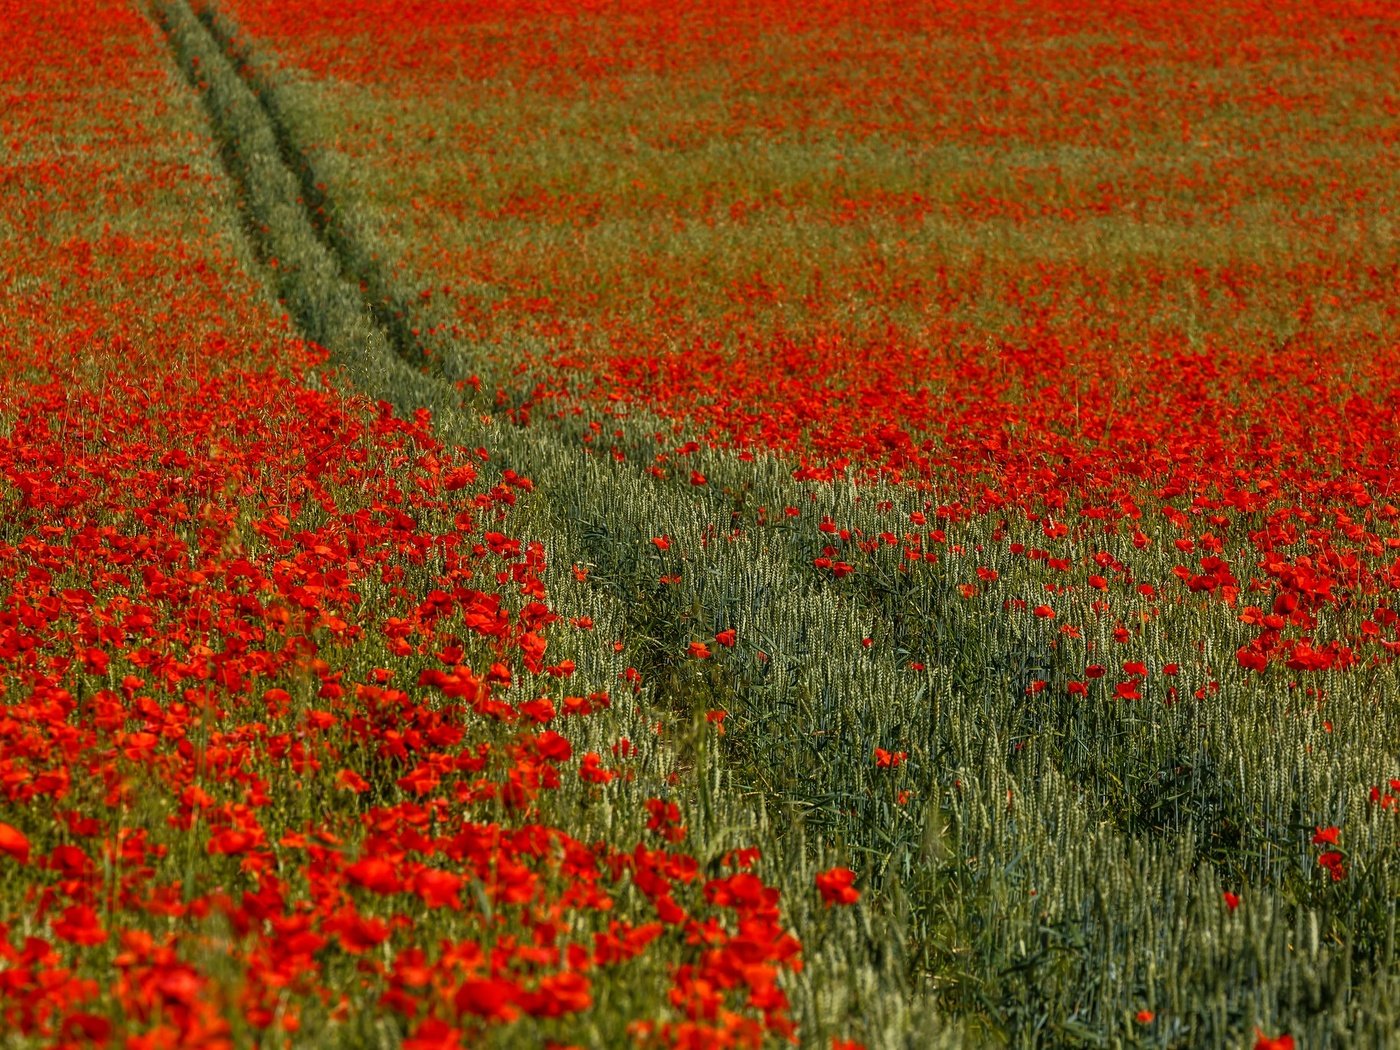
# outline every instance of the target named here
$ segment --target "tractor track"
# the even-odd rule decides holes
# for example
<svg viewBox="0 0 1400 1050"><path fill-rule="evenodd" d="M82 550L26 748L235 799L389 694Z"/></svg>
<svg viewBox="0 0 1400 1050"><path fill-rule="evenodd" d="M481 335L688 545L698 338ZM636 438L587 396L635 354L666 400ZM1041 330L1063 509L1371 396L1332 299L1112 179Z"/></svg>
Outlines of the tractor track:
<svg viewBox="0 0 1400 1050"><path fill-rule="evenodd" d="M242 204L243 227L268 278L301 332L325 347L366 392L405 411L429 405L437 418L462 414L464 391L430 369L435 356L417 339L414 306L396 296L375 251L333 200L307 146L300 142L276 86L262 70L237 27L211 4L154 0L154 14L188 83L200 94L227 172ZM672 637L671 611L700 597L687 586L686 602L644 577L633 552L656 532L638 492L659 503L663 496L696 522L696 532L735 524L735 495L755 466L728 455L729 491L655 479L634 458L585 471L578 468L583 446L547 424L501 428L496 435L501 462L540 484L560 505L550 524L556 549L551 559L601 566L589 581L595 590L606 590L639 648L634 657L647 682L675 679L686 641ZM787 533L765 533L764 544L779 544L767 566L779 575L751 588L748 604L762 603L766 617L800 624L804 638L812 626L812 604L823 605L831 618L848 623L885 615L879 596L861 589L834 587L805 570L814 554ZM794 666L767 666L759 681L715 683L737 693L759 689L787 706L795 696L829 710L847 690L833 687L830 672L806 657L815 650L826 660L833 655L803 641ZM759 496L776 505L806 497L784 472L781 488ZM587 503L606 505L606 521L571 513ZM487 410L484 400L467 406Z"/></svg>
<svg viewBox="0 0 1400 1050"><path fill-rule="evenodd" d="M549 535L552 577L567 587L570 563L598 566L582 586L629 641L627 656L649 685L639 702L656 701L699 726L676 757L685 767L709 761L690 748L710 748L702 714L707 706L742 710L753 719L752 732L728 736L718 761L739 802L714 800L714 791L701 790L699 805L718 816L738 805L748 819L782 829L794 878L813 860L804 826L828 836L841 824L851 789L812 783L842 776L831 758L850 743L863 776L869 732L890 720L885 709L899 690L904 711L915 711L925 686L900 681L892 658L869 662L866 677L842 681L834 631L858 643L857 623L882 615L876 595L833 586L813 573L805 541L790 533L746 533L747 552L711 548L712 563L686 572L687 588L660 586L654 564L638 556L659 527L655 506L669 502L671 527L689 532L698 551L707 536L734 527L742 500L805 500L786 465L771 462L766 492L749 492L755 464L727 454L707 468L728 473L723 483L697 489L681 479L660 481L644 469L649 457L587 457L576 434L546 424L492 429L492 461L530 478L550 499L529 501ZM151 0L151 10L187 83L199 95L238 201L244 232L266 279L302 334L325 348L358 388L408 414L423 406L462 443L481 436L473 416L496 407L446 375L416 335L417 306L396 295L372 245L342 214L271 84L234 25L211 5L177 0ZM773 630L752 632L769 653L744 672L723 671L716 660L698 681L686 663L686 641L705 620L732 627L736 607ZM888 1002L889 1018L917 1008L901 945L908 937L892 914L871 926L884 988L903 990ZM605 684L618 669L579 655L580 678ZM786 656L772 651L778 624L794 625L800 639ZM839 712L843 704L879 704L866 725ZM704 592L703 575L738 577L738 584L720 592ZM794 739L778 744L765 738L782 719ZM775 753L794 768L774 776ZM753 554L764 546L763 580Z"/></svg>
<svg viewBox="0 0 1400 1050"><path fill-rule="evenodd" d="M730 529L739 492L774 509L812 496L775 462L754 464L716 453L711 487L698 489L648 476L643 442L621 462L584 454L575 434L548 424L492 430L493 460L533 479L549 498L530 501L549 539L553 579L567 577L569 562L598 565L583 587L633 643L628 655L674 710L706 699L739 709L750 729L725 741L726 768L747 798L776 799L774 825L807 823L884 863L895 918L883 918L869 936L890 949L877 965L892 997L913 1004L920 975L976 970L1000 980L1016 972L1004 927L976 918L976 963L938 952L943 929L962 928L945 906L978 907L985 878L958 868L956 898L950 896L941 857L1021 855L1021 809L1074 830L1071 853L1042 863L1094 900L1128 896L1107 857L1128 858L1144 841L1161 859L1131 896L1164 898L1173 886L1170 861L1193 874L1215 863L1193 839L1178 847L1171 828L1138 827L1090 787L1112 781L1129 802L1156 773L1145 764L1126 788L1127 773L1095 765L1107 735L1124 730L1115 717L1026 699L1028 682L1048 673L1049 653L1032 635L986 634L982 652L962 660L963 632L982 629L962 602L947 599L942 573L831 583L811 571L822 540L813 530L752 530L730 549L693 542ZM481 435L472 414L496 407L442 375L439 356L422 341L418 305L397 290L370 237L341 210L275 84L237 27L205 0L148 0L183 76L201 98L263 276L305 337L325 347L358 388L408 414L424 406L462 442ZM882 812L866 808L871 747L884 733L914 747L931 795L881 827ZM697 693L682 655L686 639L729 621L736 609L754 625L745 642L766 649L763 668L709 683ZM1162 749L1179 749L1162 768L1191 770L1191 797L1211 811L1184 822L1189 833L1209 832L1236 791L1226 768L1198 762L1196 732L1184 719ZM681 521L695 553L683 587L656 587L656 564L637 554L667 521ZM1098 973L1107 929L1070 917L1065 928L1086 936L1054 948L1070 964ZM803 514L853 515L858 498L829 485ZM1038 1004L1004 1003L1012 1026L1034 1023ZM959 783L945 832L938 809L940 783ZM869 656L850 658L871 623L885 634ZM919 679L908 673L908 658L926 655L940 674ZM608 679L602 657L579 667L581 679ZM771 640L787 631L792 644L774 651ZM1394 911L1384 958L1393 956Z"/></svg>
<svg viewBox="0 0 1400 1050"><path fill-rule="evenodd" d="M223 166L237 194L244 231L263 270L300 331L329 350L339 361L404 375L388 359L389 355L406 365L421 363L422 357L398 311L382 298L382 277L365 269L360 245L331 218L330 206L303 151L297 147L285 122L211 7L193 7L184 0L154 0L151 12L166 37L180 72L199 96L211 124ZM374 386L386 389L395 384L380 382Z"/></svg>
<svg viewBox="0 0 1400 1050"><path fill-rule="evenodd" d="M963 749L924 711L932 684L901 671L914 646L970 681L984 677L987 669L962 667L960 625L930 620L942 582L931 576L912 595L877 579L831 583L810 567L826 536L770 529L745 531L742 547L710 546L707 537L733 528L737 498L774 507L807 501L812 491L791 479L791 468L773 460L753 492L747 490L764 465L723 453L710 461L711 485L696 488L679 479L659 480L643 469L650 458L641 448L618 463L604 456L586 457L576 437L546 423L493 429L493 460L530 478L550 497L543 511L553 547L550 563L597 565L585 586L612 608L632 643L627 654L648 683L657 684L673 709L691 716L698 702L738 709L766 732L785 729L791 771L770 787L772 748L762 740L729 739L726 749L748 748L743 763L755 792L795 803L820 826L843 827L847 791L830 765L837 752L853 751L839 760L863 763L870 733L882 726L911 736L931 757ZM244 226L268 277L303 334L327 348L363 390L407 413L427 405L444 424L489 406L431 370L437 363L415 336L415 306L395 294L372 246L342 215L267 72L238 28L211 4L154 0L156 17L186 78L200 94L231 180L243 205ZM713 676L697 690L687 676L686 639L734 624L736 613L755 625L749 640L761 658L739 676ZM636 553L669 524L686 532L696 553L683 587L659 586L656 567ZM992 670L1018 696L1035 672L1036 655L1008 646L1008 662ZM851 514L858 499L844 486L826 486L808 514ZM888 650L851 666L841 651L860 642L860 625L884 632ZM706 573L731 580L716 592L701 577Z"/></svg>
<svg viewBox="0 0 1400 1050"><path fill-rule="evenodd" d="M739 711L748 729L724 740L722 766L758 812L770 800L778 827L793 829L791 849L805 855L803 826L876 855L894 853L881 871L900 900L926 846L920 819L906 815L894 842L876 814L858 815L852 807L868 794L870 740L906 738L950 777L953 768L994 762L1007 741L968 722L959 729L939 717L936 692L947 688L950 674L975 682L985 669L958 666L939 680L907 674L908 645L938 650L933 663L960 661L960 625L929 620L943 582L931 576L907 594L879 579L832 584L811 569L825 537L787 529L742 529L741 546L708 543L743 524L739 504L807 504L813 491L792 480L791 466L717 453L709 460L710 486L654 478L644 468L651 459L642 441L621 461L586 455L575 434L545 422L492 429L492 461L530 478L550 498L530 501L550 541L553 576L564 584L570 563L598 566L583 586L630 641L627 654L664 708L698 722L707 706ZM199 94L239 204L244 232L271 287L304 337L322 345L358 388L408 414L424 406L463 443L481 436L473 415L497 407L442 373L439 355L423 345L418 307L396 292L373 244L339 206L281 99L281 90L235 25L208 3L152 0L152 11L188 84ZM916 1000L904 950L925 939L905 926L904 904L879 921L880 969L904 1010ZM742 618L754 657L744 671L723 670L716 660L698 678L686 658L686 640L734 624ZM658 586L656 565L640 554L667 525L694 552L684 587ZM807 514L854 514L859 500L848 486L827 486ZM1008 646L1009 663L992 671L1018 697L1035 657ZM860 648L861 630L884 631L886 647L856 662L846 655ZM616 673L600 656L591 666L580 657L580 674L605 683ZM980 710L974 721L994 721L989 710ZM655 426L640 412L642 435ZM690 766L700 756L681 753L680 762Z"/></svg>

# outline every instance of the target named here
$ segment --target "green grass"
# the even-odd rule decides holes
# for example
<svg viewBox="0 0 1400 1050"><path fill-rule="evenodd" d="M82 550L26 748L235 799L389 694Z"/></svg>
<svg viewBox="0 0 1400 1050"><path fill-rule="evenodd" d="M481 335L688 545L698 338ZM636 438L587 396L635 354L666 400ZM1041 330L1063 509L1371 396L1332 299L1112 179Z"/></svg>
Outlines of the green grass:
<svg viewBox="0 0 1400 1050"><path fill-rule="evenodd" d="M550 602L562 616L590 616L593 631L559 632L550 653L578 663L571 689L611 689L618 701L606 717L582 722L574 749L605 751L622 733L641 743L644 783L659 790L673 771L703 864L735 846L758 843L806 962L784 981L806 1046L857 1036L873 1046L1243 1046L1257 1027L1294 1033L1302 1046L1381 1046L1400 1026L1395 934L1400 823L1366 803L1365 788L1393 774L1400 731L1395 664L1317 673L1310 697L1279 667L1257 676L1235 666L1239 610L1191 594L1147 603L1115 579L1118 610L1133 610L1131 658L1152 665L1148 696L1134 704L1067 696L1063 687L1095 659L1109 666L1108 689L1125 650L1082 587L1053 594L1054 621L1004 611L1004 601L1036 601L1068 577L1007 547L1046 544L1041 523L996 515L946 523L936 571L902 563L902 544L842 548L855 573L839 580L812 569L831 536L816 529L824 516L867 537L910 530L909 515L966 493L901 485L798 484L785 458L702 447L662 480L644 468L686 436L640 405L602 421L621 460L584 444L594 415L536 408L530 427L510 422L493 397L523 402L535 375L512 375L516 355L546 356L538 337L464 322L451 303L425 298L439 253L503 257L501 269L565 299L593 286L635 325L648 323L637 292L649 274L698 274L689 322L724 330L723 289L751 272L777 272L796 254L843 273L872 256L911 272L977 258L1011 270L1038 262L1114 270L1107 301L1132 304L1158 268L1251 264L1278 274L1301 262L1276 201L1243 204L1228 221L1187 227L1169 211L1082 221L899 222L876 214L853 236L824 220L838 185L955 199L964 186L1043 201L1103 166L1106 155L1070 144L1014 154L1024 177L987 175L988 152L955 145L921 153L874 139L840 156L859 176L834 178L835 148L794 139L707 140L679 154L654 143L666 128L639 128L635 148L619 156L613 136L658 84L638 84L623 102L548 107L524 93L465 108L306 79L274 67L267 44L236 48L226 16L164 1L154 7L182 76L197 56L202 99L226 179L199 153L217 209L210 233L258 274L304 336L324 344L361 391L404 410L428 407L444 444L492 449L492 471L517 470L536 484L511 518L515 534L545 543ZM1259 300L1228 316L1182 280L1151 319L1125 310L1124 340L1164 329L1285 338L1293 329L1291 300ZM681 201L733 179L752 197L801 187L807 203L750 219L670 228L628 212L633 179ZM518 185L606 198L617 210L592 227L473 221L433 205L467 195L494 203ZM644 816L574 783L550 797L542 817L586 840L637 841ZM583 1045L614 1045L641 995L675 959L648 959L646 970L601 986L587 1028L540 1028ZM1179 558L1163 525L1146 551L1120 535L1075 531L1054 548L1078 565L1102 549L1130 567L1134 581L1168 581ZM396 1046L403 1031L369 1008L343 1024L328 1007L303 1014L300 1045ZM271 821L284 829L336 815L358 843L354 812L336 813L325 770L279 800ZM919 304L886 303L867 288L835 309L854 331L876 313L912 332L928 319ZM979 340L1021 321L1004 305L970 294L944 320ZM813 892L814 873L839 862L858 870L865 899L857 909L827 910ZM515 138L501 170L480 172L457 144L468 126ZM1345 827L1348 879L1334 886L1317 872L1314 828ZM1377 213L1330 244L1338 257L1360 257L1386 243L1391 221ZM1386 323L1385 305L1335 309L1336 340L1349 346ZM1364 613L1342 604L1321 611L1318 639L1353 636ZM687 644L733 627L739 643L704 662L686 657ZM190 872L206 863L176 836L162 870ZM1147 152L1135 161L1166 178L1199 162ZM1345 146L1320 142L1288 163L1324 168ZM161 827L170 812L134 799L129 826ZM310 675L281 728L291 729L313 700ZM1178 702L1162 703L1166 663L1180 664ZM795 302L762 323L801 326L807 315ZM910 753L897 770L875 767L874 747ZM352 649L352 674L377 666L384 652ZM436 563L414 568L409 590L431 587ZM486 308L506 291L484 278L474 292ZM412 151L403 144L418 126L442 132ZM644 676L636 696L618 681L629 666ZM367 606L393 601L388 586L364 593ZM337 975L354 993L358 973L348 958ZM965 599L980 567L999 574ZM1232 538L1265 524L1241 513ZM405 133L374 141L390 116ZM685 480L692 465L710 480L698 489ZM722 738L704 719L726 711Z"/></svg>
<svg viewBox="0 0 1400 1050"><path fill-rule="evenodd" d="M999 597L1038 594L1055 575L1023 560L998 557L986 519L948 529L967 554L943 553L940 573L900 573L899 548L855 559L859 572L849 581L821 581L809 568L826 539L812 527L823 514L875 536L927 497L900 487L798 486L780 461L702 450L693 460L712 483L699 493L640 471L666 424L634 408L618 424L627 463L581 452L569 417L523 430L491 423L486 440L539 487L525 513L560 565L592 565L588 588L574 588L584 608L611 607L628 659L646 673L645 706L684 715L717 707L730 712L722 757L731 785L708 802L735 820L760 798L779 821L760 826L765 847L785 857L826 847L850 857L895 925L825 973L858 985L892 964L910 984L880 984L879 1002L923 993L963 1024L961 1039L1009 1045L1234 1045L1256 1026L1293 1031L1305 1045L1378 1045L1396 1026L1394 821L1369 810L1359 789L1394 762L1393 667L1320 675L1331 732L1281 673L1255 677L1232 667L1233 613L1215 603L1169 604L1135 630L1134 657L1183 664L1180 704L1067 701L1061 685L1082 666L1089 643L1112 658L1111 622L1077 643L998 611ZM327 190L365 282L412 315L414 277L377 233L391 226L383 193L451 198L455 166L426 156L393 184L370 181L402 148L348 160L324 148L326 112L343 112L366 97L262 72L260 90ZM1287 242L1268 212L1253 212L1207 237L1166 224L986 227L982 244L957 238L958 252L1092 261L1095 257L1264 258ZM732 255L763 270L765 253L848 250L849 240L812 229L799 218L655 236L659 258L726 258L718 243L753 245ZM512 154L521 183L608 195L623 178L607 164L565 163L557 139ZM1347 827L1352 874L1344 888L1319 883L1308 838L1324 822ZM701 153L648 170L644 149L626 174L661 179L681 198L725 155ZM747 185L791 185L819 155L777 146L760 159L777 167L743 172ZM648 232L623 218L584 234L584 257L616 258ZM852 1008L803 983L793 990L814 1045L824 1016ZM430 208L401 240L430 246L472 231ZM1108 545L1143 580L1169 579L1173 552L1139 555L1121 538ZM686 641L734 626L742 643L702 666L683 657ZM491 368L475 347L447 339L439 345L449 373ZM934 222L898 249L913 261L954 239ZM985 564L1002 578L971 602L952 591ZM800 524L755 525L752 508L802 507ZM911 752L897 778L872 765L874 745ZM1239 321L1242 330L1287 330L1271 303ZM1073 623L1094 622L1085 596L1067 593L1058 612ZM867 1033L876 1046L919 1039L878 1022ZM579 236L563 233L530 241L541 260ZM469 124L502 127L509 109L465 116ZM443 426L475 416L438 399ZM658 556L648 540L665 533L683 555ZM1039 527L1011 525L1009 538L1035 544ZM1139 1008L1164 1018L1150 1029L1133 1022ZM1026 685L1042 677L1058 687L1027 697ZM1220 903L1227 888L1246 901L1236 913ZM657 584L661 571L680 571L684 585ZM1091 551L1087 536L1062 552L1077 557ZM369 389L405 398L393 379ZM514 252L512 227L490 228ZM895 804L896 784L914 792L906 806ZM1187 690L1220 683L1200 702ZM431 307L414 327L431 329Z"/></svg>

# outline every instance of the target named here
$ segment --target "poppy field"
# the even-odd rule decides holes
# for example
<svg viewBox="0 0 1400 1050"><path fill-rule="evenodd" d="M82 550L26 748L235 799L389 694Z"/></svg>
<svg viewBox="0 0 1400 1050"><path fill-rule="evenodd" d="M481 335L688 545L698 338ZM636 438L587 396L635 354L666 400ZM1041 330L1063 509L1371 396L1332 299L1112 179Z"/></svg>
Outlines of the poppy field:
<svg viewBox="0 0 1400 1050"><path fill-rule="evenodd" d="M965 3L319 0L152 0L110 5L0 2L0 561L0 1045L22 1047L996 1047L1384 1047L1400 1029L1400 236L1400 19L1382 2L1180 4L981 0Z"/></svg>

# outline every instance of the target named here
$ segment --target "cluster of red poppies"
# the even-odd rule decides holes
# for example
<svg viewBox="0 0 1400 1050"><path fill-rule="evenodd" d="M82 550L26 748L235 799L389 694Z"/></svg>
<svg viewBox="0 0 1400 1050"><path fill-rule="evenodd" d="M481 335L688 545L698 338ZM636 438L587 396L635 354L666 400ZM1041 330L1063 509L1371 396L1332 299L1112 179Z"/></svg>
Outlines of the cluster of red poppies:
<svg viewBox="0 0 1400 1050"><path fill-rule="evenodd" d="M538 554L527 546L479 543L476 521L494 522L516 498L512 487L474 485L476 451L442 449L424 418L412 422L274 374L231 370L217 379L174 376L151 398L150 377L111 376L100 395L57 381L16 390L22 408L0 450L14 536L0 548L7 603L0 615L0 678L8 703L0 737L7 820L1 848L24 872L28 938L4 945L6 1014L23 1031L106 1030L88 1005L102 1000L94 969L117 944L118 1000L132 1018L159 1019L152 1033L202 1044L227 1031L232 1006L256 1028L297 1025L299 996L323 1000L346 962L356 976L326 1008L346 1015L371 996L444 1046L480 1023L575 1013L590 1006L590 972L626 962L660 937L703 937L702 961L677 970L671 998L690 1019L658 1030L788 1031L786 1003L774 980L800 949L781 923L775 893L748 872L704 879L695 858L663 847L685 838L674 803L650 807L662 848L585 843L541 818L540 797L598 765L595 753L578 762L566 732L569 709L605 711L608 699L511 702L512 669L544 670ZM216 952L241 971L236 1004L208 975L213 929L227 930ZM635 886L654 910L625 907L625 886ZM436 560L431 590L415 583ZM529 599L511 612L502 593Z"/></svg>
<svg viewBox="0 0 1400 1050"><path fill-rule="evenodd" d="M1111 44L1099 40L1078 4L861 6L711 5L702 16L648 5L480 5L444 17L428 5L281 5L239 0L228 9L291 66L390 92L393 122L358 120L346 104L334 140L371 173L370 200L416 232L406 257L431 300L446 300L461 338L510 349L526 403L594 417L597 441L640 407L681 424L691 443L789 453L797 480L902 481L931 490L941 519L1036 516L1045 541L1010 550L1047 566L1047 589L1090 587L1121 622L1158 603L1216 598L1239 611L1238 666L1312 673L1385 657L1399 644L1390 592L1400 580L1400 539L1393 496L1400 347L1394 254L1373 249L1385 214L1388 99L1367 72L1398 47L1379 8L1231 3L1207 21L1165 5L1119 5ZM839 579L860 571L854 521L814 558L815 569ZM938 561L942 528L903 536L909 565ZM652 471L686 475L664 434ZM1137 562L1109 552L1103 534L1132 536ZM739 149L742 162L711 166L703 152ZM1345 56L1349 78L1344 102L1334 82ZM1348 607L1344 629L1320 612ZM467 82L447 73L465 64L479 74ZM664 104L639 105L664 83ZM420 107L427 83L442 106ZM1288 235L1260 243L1261 225ZM548 151L569 141L579 159Z"/></svg>
<svg viewBox="0 0 1400 1050"><path fill-rule="evenodd" d="M1383 5L1226 3L1204 18L1188 4L899 4L708 4L702 11L644 3L465 5L446 18L430 4L229 2L224 6L298 76L320 77L320 110L307 144L348 153L359 174L340 188L407 243L395 263L418 282L415 304L519 421L554 419L591 454L641 462L659 507L749 493L741 465L775 452L794 483L753 517L781 532L798 580L893 611L849 658L896 657L917 674L938 660L900 601L962 627L1015 666L1030 709L1116 710L1283 695L1288 713L1332 733L1332 700L1367 675L1385 675L1400 645L1396 411L1400 408L1400 265L1387 241L1394 193L1394 100L1383 85L1400 41ZM665 589L704 591L689 573L701 556L660 526L649 531ZM708 640L722 619L667 644L716 673L732 661ZM895 760L901 741L880 739L873 767L889 780L915 773ZM1359 867L1336 861L1306 874L1352 889ZM1350 802L1394 769L1372 768L1346 792ZM1296 846L1338 809L1285 832ZM844 893L840 868L822 878L828 901ZM1351 726L1375 757L1376 729ZM826 483L856 482L844 504Z"/></svg>
<svg viewBox="0 0 1400 1050"><path fill-rule="evenodd" d="M235 237L204 218L220 185L212 171L183 168L165 153L207 147L192 96L185 100L140 13L77 4L3 8L11 36L0 91L25 97L25 121L7 124L3 182L39 234L0 242L7 308L0 320L0 518L0 1018L7 1030L60 1045L219 1046L266 1031L349 1030L395 1014L409 1047L468 1045L490 1025L533 1022L539 1042L570 1043L569 1017L594 1007L599 974L621 973L637 1037L658 1045L748 1045L794 1033L780 974L800 967L800 950L751 849L703 863L687 849L686 815L629 740L613 746L612 766L574 746L581 722L611 717L607 692L565 697L575 662L556 657L544 545L509 530L530 480L493 466L487 449L444 446L426 410L410 418L335 388L322 351L296 341L234 257ZM627 815L603 827L589 815L605 794ZM118 83L159 85L163 96L114 91Z"/></svg>
<svg viewBox="0 0 1400 1050"><path fill-rule="evenodd" d="M1400 264L1388 246L1397 109L1387 86L1400 41L1384 4L1226 4L1204 20L1187 4L1115 4L1111 34L1082 3L684 5L232 0L219 6L318 88L307 164L343 150L356 176L328 189L391 232L408 332L438 336L430 357L517 420L550 427L560 456L640 458L659 509L732 498L734 537L768 527L802 581L888 612L909 592L1017 657L1016 699L1125 709L1216 698L1224 682L1290 690L1330 734L1324 700L1351 672L1387 670L1399 648ZM515 1023L541 1044L565 1045L599 1016L645 1045L750 1045L797 1038L790 993L803 953L757 850L696 841L704 816L642 688L653 673L618 665L625 698L577 672L592 639L593 616L557 604L551 537L527 534L518 505L551 497L437 420L348 395L256 282L204 122L140 13L0 1L13 44L0 58L0 191L15 201L0 229L0 855L0 1016L21 1032L61 1043L221 1044L258 1032L347 1032L385 1016L416 1050L459 1046ZM1377 845L1320 812L1287 833L1320 849L1309 875L1326 893L1382 879ZM726 618L667 640L666 659L714 682L769 653ZM939 787L918 744L861 741L860 772L902 807ZM664 591L698 595L676 515L656 511L639 539ZM851 654L926 671L925 626L900 613ZM857 871L836 865L806 885L828 907L858 902ZM753 509L743 470L776 455L779 503ZM1392 770L1368 769L1372 815L1387 820L1400 795ZM727 700L707 695L699 733L723 735Z"/></svg>

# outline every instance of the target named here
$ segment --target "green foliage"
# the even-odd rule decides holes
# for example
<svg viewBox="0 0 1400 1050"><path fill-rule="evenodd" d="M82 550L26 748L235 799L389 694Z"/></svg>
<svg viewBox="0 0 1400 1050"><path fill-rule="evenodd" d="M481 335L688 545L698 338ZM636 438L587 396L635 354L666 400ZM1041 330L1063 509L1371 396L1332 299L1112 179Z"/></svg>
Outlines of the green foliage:
<svg viewBox="0 0 1400 1050"><path fill-rule="evenodd" d="M856 1024L872 1046L930 1046L937 1030L966 1046L1238 1046L1256 1027L1288 1026L1304 1046L1382 1046L1400 1027L1400 983L1394 959L1400 835L1394 815L1368 808L1363 789L1394 762L1400 733L1395 665L1316 674L1329 728L1287 674L1252 675L1234 666L1235 612L1218 604L1175 602L1133 628L1133 656L1153 662L1150 692L1138 702L1066 694L1088 661L1112 663L1117 643L1082 591L1057 597L1058 620L1097 625L1098 637L1073 638L1004 604L1032 599L1059 578L1041 563L1006 555L1007 539L1035 544L1037 525L986 517L948 522L936 572L904 561L902 544L841 545L855 571L841 579L812 567L832 538L815 526L825 518L866 538L903 530L910 514L958 496L890 485L799 484L781 458L701 449L688 461L710 480L702 488L645 471L671 424L640 411L615 422L617 458L586 446L587 420L536 412L524 428L495 413L529 400L508 367L485 349L455 340L406 270L376 247L385 220L357 195L349 163L324 144L313 87L272 66L216 8L156 5L181 67L201 92L253 246L293 319L372 395L403 407L429 406L447 443L482 444L535 484L517 527L547 545L549 590L563 610L593 619L594 631L570 636L581 682L609 689L630 666L643 683L627 716L642 725L656 713L689 728L670 741L712 857L736 841L758 841L778 872L790 920L808 949L807 969L787 988L811 1046ZM811 899L813 873L845 857L860 874L869 904L833 914ZM1144 556L1119 537L1082 538L1077 557L1104 549L1133 565L1139 579L1169 579L1174 559L1164 544ZM1326 823L1347 827L1349 877L1342 887L1321 879L1308 838ZM590 830L633 819L576 794L561 795L559 821ZM905 765L879 768L874 748L908 752ZM1180 663L1179 695L1167 703L1165 664ZM341 1038L386 1043L392 1035L365 1028ZM962 597L982 567L998 577ZM715 650L709 661L686 654L694 640ZM724 711L722 745L704 718ZM1145 1008L1164 1020L1150 1029L1133 1020ZM735 629L733 649L715 646L714 634ZM458 381L477 373L483 395Z"/></svg>

